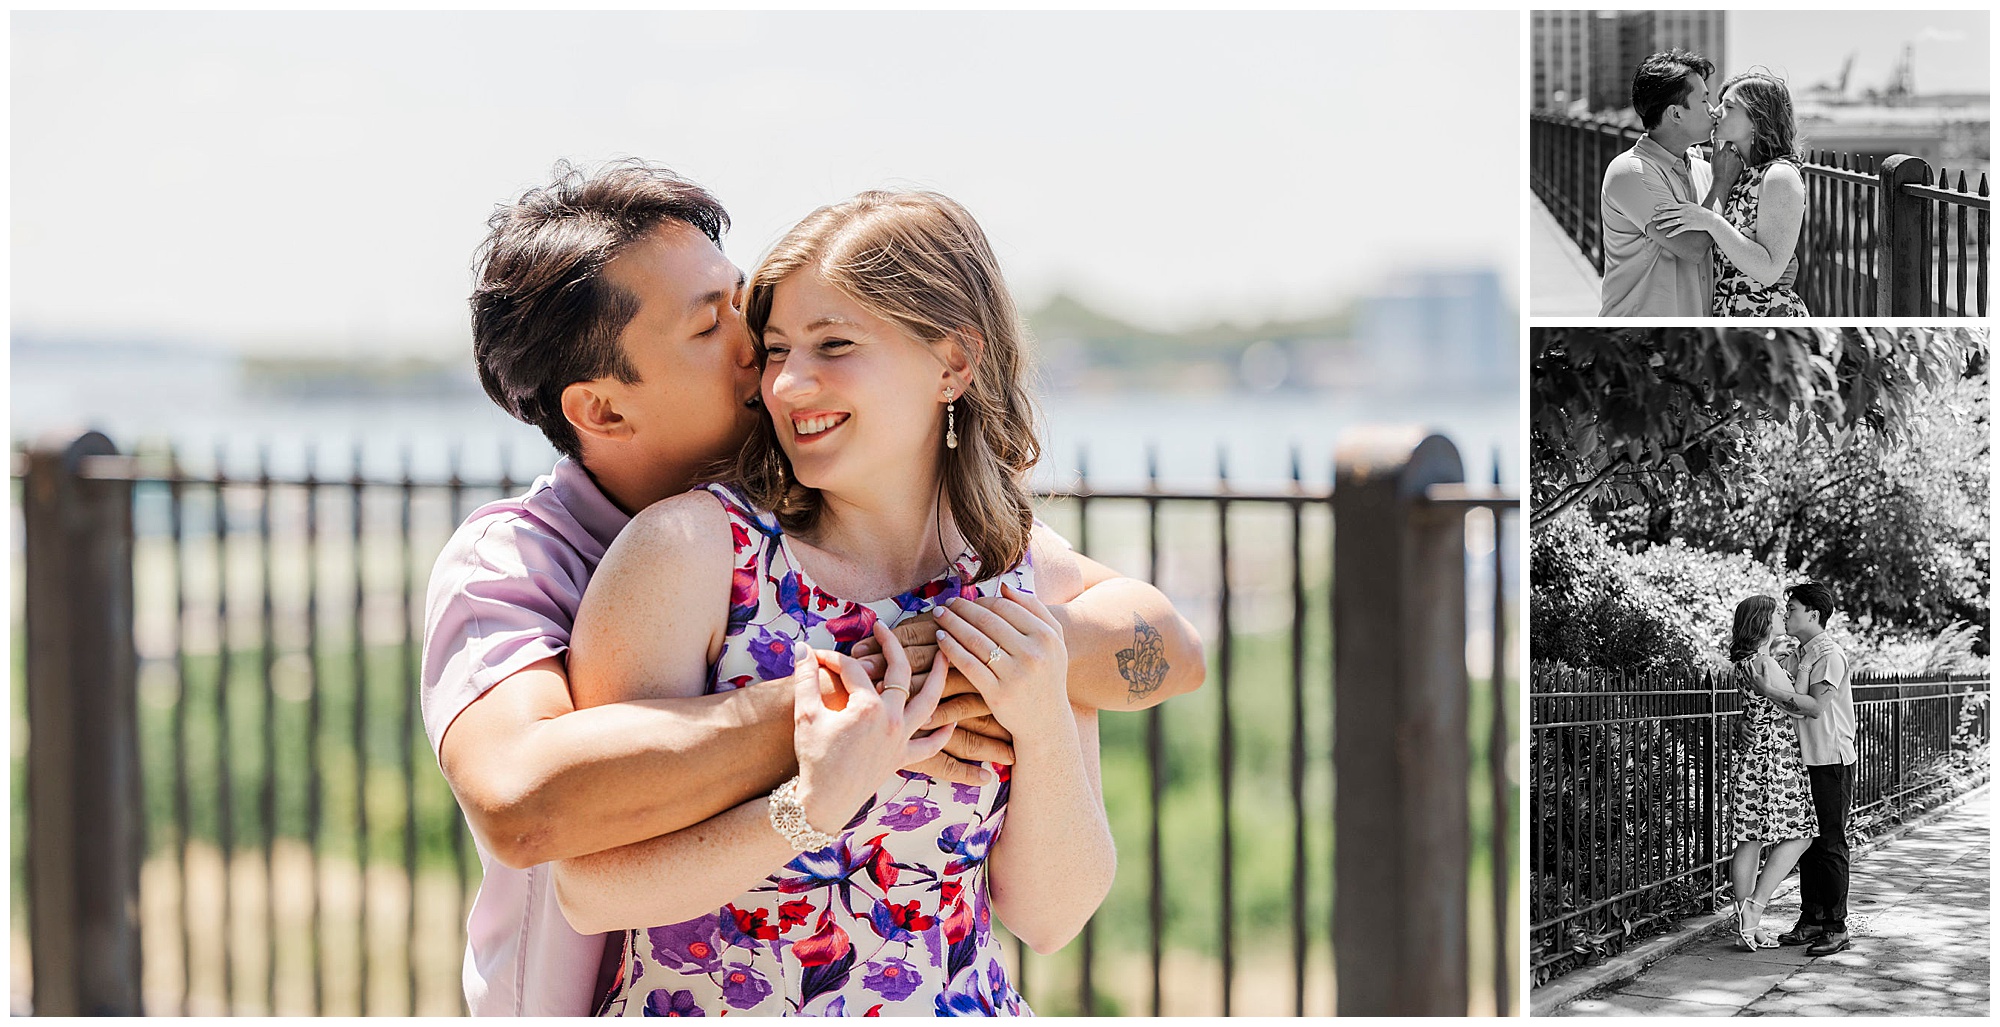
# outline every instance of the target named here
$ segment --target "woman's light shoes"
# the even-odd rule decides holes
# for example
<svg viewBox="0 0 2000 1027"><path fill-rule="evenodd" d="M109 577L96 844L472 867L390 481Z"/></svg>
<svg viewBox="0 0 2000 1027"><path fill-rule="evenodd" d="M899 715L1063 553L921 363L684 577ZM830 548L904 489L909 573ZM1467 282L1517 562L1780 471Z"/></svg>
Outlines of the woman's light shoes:
<svg viewBox="0 0 2000 1027"><path fill-rule="evenodd" d="M1779 947L1779 942L1760 927L1765 905L1753 899L1740 899L1735 902L1736 934L1739 945L1746 951Z"/></svg>

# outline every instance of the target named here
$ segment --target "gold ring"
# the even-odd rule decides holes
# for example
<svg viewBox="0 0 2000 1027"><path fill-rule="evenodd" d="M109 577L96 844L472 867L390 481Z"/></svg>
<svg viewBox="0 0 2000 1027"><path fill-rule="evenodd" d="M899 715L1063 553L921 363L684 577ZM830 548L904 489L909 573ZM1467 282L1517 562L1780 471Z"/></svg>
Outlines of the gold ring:
<svg viewBox="0 0 2000 1027"><path fill-rule="evenodd" d="M910 694L910 690L907 685L897 684L884 684L877 690L881 693L885 693L891 691L903 691L906 695Z"/></svg>
<svg viewBox="0 0 2000 1027"><path fill-rule="evenodd" d="M1003 650L996 646L987 656L985 662L989 665L996 659L1003 655Z"/></svg>

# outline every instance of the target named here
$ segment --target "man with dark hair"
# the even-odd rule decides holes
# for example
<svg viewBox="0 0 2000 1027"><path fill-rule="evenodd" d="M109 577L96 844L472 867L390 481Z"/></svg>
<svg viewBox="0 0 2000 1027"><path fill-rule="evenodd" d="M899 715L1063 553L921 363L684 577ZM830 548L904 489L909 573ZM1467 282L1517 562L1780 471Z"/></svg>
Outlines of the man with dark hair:
<svg viewBox="0 0 2000 1027"><path fill-rule="evenodd" d="M1600 211L1603 252L1600 316L1708 316L1712 293L1711 239L1697 231L1671 237L1652 224L1658 205L1689 202L1711 205L1714 176L1708 163L1688 150L1710 138L1715 120L1708 103L1707 79L1714 71L1713 63L1695 53L1673 50L1648 57L1637 70L1632 87L1632 104L1646 132L1631 148L1611 161L1603 178Z"/></svg>
<svg viewBox="0 0 2000 1027"><path fill-rule="evenodd" d="M1784 945L1808 944L1807 954L1817 956L1839 952L1850 945L1845 922L1849 884L1849 854L1845 831L1851 800L1856 758L1855 720L1848 660L1825 629L1834 609L1833 594L1824 584L1809 582L1788 588L1785 631L1801 642L1796 658L1795 689L1811 698L1817 713L1796 722L1812 795L1818 833L1799 861L1801 916L1792 930L1778 937Z"/></svg>
<svg viewBox="0 0 2000 1027"><path fill-rule="evenodd" d="M463 981L473 1014L586 1015L618 963L608 936L580 936L563 920L545 863L642 842L684 828L774 789L794 773L792 682L764 683L715 695L574 709L564 662L578 604L605 550L638 510L683 491L739 448L758 418L760 366L740 309L743 275L719 249L728 216L707 191L661 167L628 160L589 174L560 164L555 181L496 211L479 257L472 309L475 359L485 390L510 414L541 429L563 457L522 495L483 506L458 529L435 562L427 603L421 704L427 735L473 832L485 875L469 920ZM1157 590L1079 556L1085 589L1073 603L1055 609L1068 648L1071 702L1098 709L1140 709L1199 685L1205 665L1199 636ZM980 696L957 676L927 727L958 723L947 751L909 770L972 785L987 772L967 761L1011 761L1011 747ZM927 614L896 626L917 674L935 655L935 624ZM1140 667L1119 665L1118 650L1159 647L1166 658ZM863 658L879 675L883 656Z"/></svg>

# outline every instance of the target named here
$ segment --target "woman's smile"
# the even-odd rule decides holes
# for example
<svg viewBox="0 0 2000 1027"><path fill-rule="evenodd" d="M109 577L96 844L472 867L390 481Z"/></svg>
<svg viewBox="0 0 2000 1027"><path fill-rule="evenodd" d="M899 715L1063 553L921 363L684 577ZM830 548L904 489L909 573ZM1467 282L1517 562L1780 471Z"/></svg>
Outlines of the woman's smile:
<svg viewBox="0 0 2000 1027"><path fill-rule="evenodd" d="M850 415L842 412L805 411L791 413L790 418L795 439L802 443L807 443L817 441L846 422Z"/></svg>

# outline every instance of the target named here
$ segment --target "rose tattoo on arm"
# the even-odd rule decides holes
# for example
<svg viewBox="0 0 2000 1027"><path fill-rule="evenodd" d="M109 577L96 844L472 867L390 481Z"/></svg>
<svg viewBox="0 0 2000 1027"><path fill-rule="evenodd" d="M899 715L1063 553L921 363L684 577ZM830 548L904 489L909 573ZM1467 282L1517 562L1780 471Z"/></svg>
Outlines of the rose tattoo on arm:
<svg viewBox="0 0 2000 1027"><path fill-rule="evenodd" d="M1119 650L1115 655L1118 662L1120 676L1128 682L1128 701L1137 703L1158 690L1171 667L1164 657L1164 645L1160 632L1135 613L1135 641L1131 648Z"/></svg>

